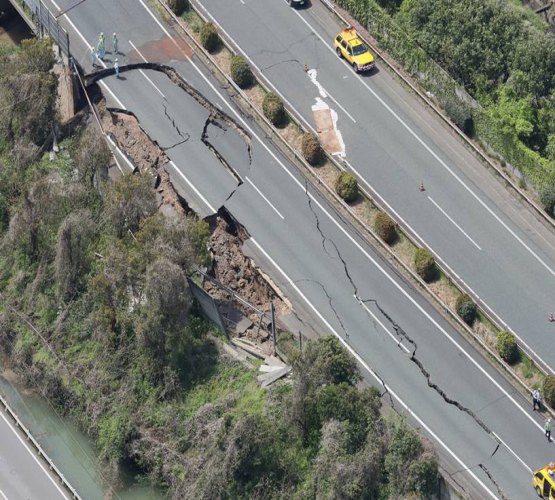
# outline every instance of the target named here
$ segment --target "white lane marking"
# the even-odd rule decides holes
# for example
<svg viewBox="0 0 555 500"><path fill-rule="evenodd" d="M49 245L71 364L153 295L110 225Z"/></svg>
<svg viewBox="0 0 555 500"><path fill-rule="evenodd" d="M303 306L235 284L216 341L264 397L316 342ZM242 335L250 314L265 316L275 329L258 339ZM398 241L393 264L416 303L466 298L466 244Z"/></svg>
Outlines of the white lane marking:
<svg viewBox="0 0 555 500"><path fill-rule="evenodd" d="M401 340L393 335L387 328L367 306L360 298L355 295L353 296L357 301L366 311L383 329L395 342L401 348L408 354L410 353L409 349L403 345ZM533 471L514 450L508 446L506 442L499 437L493 430L492 433L498 440L525 468L527 470L532 474Z"/></svg>
<svg viewBox="0 0 555 500"><path fill-rule="evenodd" d="M317 69L310 69L307 73L310 79L314 85L318 88L320 96L323 98L329 97L346 115L350 119L356 124L356 121L351 114L347 112L345 108L332 96L330 92L325 89L317 79Z"/></svg>
<svg viewBox="0 0 555 500"><path fill-rule="evenodd" d="M535 253L499 216L476 194L472 190L436 153L432 150L388 104L365 82L360 75L356 75L358 81L364 85L371 93L397 120L428 152L431 156L439 162L479 203L495 219L551 274L555 277L555 271L550 268L548 264L543 261L540 256ZM299 12L295 11L295 13L323 43L330 51L334 52L330 45L324 39L303 17Z"/></svg>
<svg viewBox="0 0 555 500"><path fill-rule="evenodd" d="M436 257L447 270L453 276L469 290L484 307L488 310L490 314L496 318L498 322L514 335L524 347L552 373L555 373L551 366L542 359L510 326L506 324L492 308L460 277L437 253ZM397 212L369 183L357 170L357 169L344 158L344 162L372 192L374 197L380 201L390 212L394 214L396 218L404 223L414 236L425 247L432 248Z"/></svg>
<svg viewBox="0 0 555 500"><path fill-rule="evenodd" d="M173 38L167 30L153 13L144 2L143 0L139 0L140 2L154 20L166 35L173 40ZM179 47L179 46L175 40L174 39L174 43Z"/></svg>
<svg viewBox="0 0 555 500"><path fill-rule="evenodd" d="M478 250L482 250L480 246L458 225L433 199L429 196L427 197L449 221L470 241Z"/></svg>
<svg viewBox="0 0 555 500"><path fill-rule="evenodd" d="M398 282L359 244L354 238L323 206L310 192L306 193L306 188L289 170L231 105L225 99L222 95L208 79L193 61L188 61L236 117L251 134L274 159L280 166L298 186L302 191L308 195L311 199L328 218L352 243L387 279L408 300L462 353L481 372L538 428L543 431L543 427L539 425L517 401L506 391L502 387L460 344L442 327L437 322Z"/></svg>
<svg viewBox="0 0 555 500"><path fill-rule="evenodd" d="M498 499L489 489L474 473L418 416L412 411L390 387L386 385L383 381L374 371L339 334L322 315L318 310L302 292L294 282L281 268L253 237L249 238L266 258L294 289L297 293L327 327L331 331L358 362L373 376L375 380L387 390L405 409L453 458L474 479L493 499Z"/></svg>
<svg viewBox="0 0 555 500"><path fill-rule="evenodd" d="M247 177L245 177L245 178L257 192L267 203L278 215L281 219L284 219L284 217L277 209L268 199L252 181Z"/></svg>
<svg viewBox="0 0 555 500"><path fill-rule="evenodd" d="M108 86L103 80L99 80L99 84L109 93L119 106L121 109L126 110L125 106L122 102Z"/></svg>
<svg viewBox="0 0 555 500"><path fill-rule="evenodd" d="M531 475L533 473L533 469L528 466L504 441L494 432L492 431L493 434L507 449L524 467Z"/></svg>
<svg viewBox="0 0 555 500"><path fill-rule="evenodd" d="M139 71L156 90L162 97L165 100L167 100L165 96L162 92L146 74L142 69L139 69ZM134 49L144 61L146 63L148 63L147 59L143 56L130 39L129 42Z"/></svg>
<svg viewBox="0 0 555 500"><path fill-rule="evenodd" d="M216 213L217 211L206 199L198 190L187 178L183 173L176 165L173 161L174 160L170 160L169 164L171 164L177 172L185 181L189 186L196 194L207 206L213 213Z"/></svg>
<svg viewBox="0 0 555 500"><path fill-rule="evenodd" d="M48 471L27 444L19 434L18 432L7 418L1 410L0 415L2 418L8 425L17 438L23 445L32 457L55 487L66 500L70 500L69 499L64 492L57 483L57 481L52 477Z"/></svg>
<svg viewBox="0 0 555 500"><path fill-rule="evenodd" d="M358 296L354 295L353 296L360 306L364 308L367 313L371 316L373 320L377 322L388 335L394 340L396 344L400 347L409 355L410 351L403 343L402 345L402 340L394 336L387 328L383 323L367 306Z"/></svg>
<svg viewBox="0 0 555 500"><path fill-rule="evenodd" d="M0 488L0 494L4 500L8 500L8 498Z"/></svg>
<svg viewBox="0 0 555 500"><path fill-rule="evenodd" d="M336 227L360 250L402 294L441 332L456 346L479 371L523 413L535 427L543 431L543 427L537 423L515 399L501 387L499 383L464 350L415 300L410 294L399 285L379 264L348 232L322 205L310 192L306 193L311 199ZM306 192L305 187L289 170L231 105L227 101L190 58L189 62L201 77L220 98L225 106L229 109L251 134L274 159L300 189ZM269 259L286 278L298 292L303 299L326 325L338 338L363 366L380 382L379 378L362 359L340 336L302 293L298 288L276 264L268 255ZM408 412L450 453L457 462L464 466L464 464L439 438L391 389L391 393ZM471 470L466 471L494 498L495 496L475 475ZM150 11L143 1L139 0L146 9L166 33L165 29ZM260 245L251 237L252 241L267 255Z"/></svg>

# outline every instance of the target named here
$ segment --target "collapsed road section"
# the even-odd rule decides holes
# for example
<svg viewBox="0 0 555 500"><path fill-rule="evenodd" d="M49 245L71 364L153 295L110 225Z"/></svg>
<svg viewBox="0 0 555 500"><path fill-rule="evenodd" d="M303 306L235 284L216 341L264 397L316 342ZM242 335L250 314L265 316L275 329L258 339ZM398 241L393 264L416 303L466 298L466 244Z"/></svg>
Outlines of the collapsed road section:
<svg viewBox="0 0 555 500"><path fill-rule="evenodd" d="M490 439L484 439L484 431L473 420L431 390L417 365L405 356L399 356L399 349L379 327L375 326L353 296L377 298L384 310L395 311L395 321L400 325L411 325L411 336L419 346L419 358L433 378L442 381L442 389L456 401L472 401L466 406L472 410L483 408L479 417L507 442L510 436L496 418L498 412L508 415L512 425L522 429L530 441L536 440L536 430L517 409L522 402L506 396L510 391L504 382L495 384L481 371L464 360L437 328L436 323L456 338L458 334L427 303L418 308L407 298L415 294L368 245L352 235L349 226L311 186L307 186L301 174L270 144L262 140L263 132L253 124L248 124L213 84L210 100L226 107L252 139L253 147L248 151L243 140L234 134L234 140L241 141L241 147L227 145L242 160L236 161L223 149L227 132L209 128L211 144L219 141L217 149L244 182L240 185L205 145L201 146L217 169L198 160L190 146L200 141L208 112L198 121L183 102L183 91L168 83L168 77L156 71L145 69L171 105L167 109L180 134L165 114L158 95L146 90L151 85L139 72L125 71L127 80L119 83L109 73L105 78L114 90L134 112L150 137L162 144L175 144L190 134L187 141L166 151L171 179L176 185L184 181L187 202L193 186L208 203L192 190L191 198L201 207L200 214L213 214L223 205L251 236L242 246L283 294L295 303L296 313L308 324L313 324L321 332L334 332L345 341L355 355L381 379L389 397L405 409L439 445L447 457L446 469L456 473L456 479L471 478L482 492L495 497L488 477L478 465L492 454ZM528 481L521 481L522 466L514 457L500 450L487 463L487 469L512 497L528 491ZM179 63L179 74L194 74L192 67ZM472 388L479 386L484 387L477 396ZM322 243L322 234L333 243ZM425 340L428 335L434 335L433 343ZM313 205L307 208L307 195ZM356 288L349 277L356 279Z"/></svg>

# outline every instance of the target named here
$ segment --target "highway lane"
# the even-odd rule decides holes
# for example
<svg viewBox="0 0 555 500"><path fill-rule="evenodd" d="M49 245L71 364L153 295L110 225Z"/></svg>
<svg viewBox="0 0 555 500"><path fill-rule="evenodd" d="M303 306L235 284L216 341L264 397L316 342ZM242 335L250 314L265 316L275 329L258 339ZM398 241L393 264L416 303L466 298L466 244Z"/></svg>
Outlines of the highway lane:
<svg viewBox="0 0 555 500"><path fill-rule="evenodd" d="M313 0L310 9L293 10L284 1L268 0L195 0L231 38L298 112L300 119L314 130L313 106L319 97L339 114L338 126L346 146L346 164L356 172L367 190L374 192L409 226L416 237L431 248L454 273L462 278L474 293L554 370L555 363L554 325L547 322L548 313L554 309L552 291L555 287L555 234L543 226L520 201L516 201L439 120L382 68L371 74L357 77L349 66L335 55L332 46L333 38L340 28L319 0ZM315 79L325 90L329 97L322 97L319 89L304 70L304 64L316 72ZM422 180L427 191L421 193L418 188Z"/></svg>
<svg viewBox="0 0 555 500"><path fill-rule="evenodd" d="M202 155L195 138L167 151L178 169L199 186L198 204L205 203L205 210L219 206L223 192L230 189L225 205L253 236L244 246L296 305L296 309L323 330L335 332L358 355L361 362L384 379L394 397L393 404L402 411L402 401L419 427L433 439L457 479L474 478L477 496L495 495L495 488L477 464L482 463L502 485L504 491L512 498L531 497L529 468L538 467L551 459L553 449L544 438L540 422L523 399L478 356L468 344L365 243L352 235L349 226L311 189L306 194L303 179L272 146L257 140L264 135L254 124L245 122L253 138L252 162L246 161L244 148L232 137L235 147L228 148L228 160L243 180L239 187L228 181L229 173L205 156L195 156L199 161L189 161L189 154ZM175 137L174 124L168 119L158 96L164 94L179 131L198 137L198 111L188 96L179 94L165 76L152 71L124 73L126 80L106 79L107 97L134 111L143 125L160 144L172 144ZM101 30L109 33L117 22L119 31L126 30L128 21L130 38L139 51L156 43L163 45L167 38L164 31L140 3L126 0L119 3L104 2L101 19L94 19L99 7L85 2L70 12L71 23L84 34L78 35L67 22L73 46L79 51L81 35L88 43ZM425 378L408 354L414 345L404 339L401 348L394 327L401 327L418 347L416 355L436 382L453 398L469 409L506 443L490 458L499 443L471 415L445 403L438 393L429 388ZM176 59L171 62L187 80L197 83L202 92L231 113L236 112L225 96L218 96L218 85L195 60ZM81 63L86 66L88 58L83 44ZM379 383L367 369L366 375L374 384ZM122 52L128 53L129 46L122 42ZM394 319L395 325L388 323L385 313ZM379 306L372 302L360 303L374 298Z"/></svg>
<svg viewBox="0 0 555 500"><path fill-rule="evenodd" d="M10 419L2 409L0 409L0 500L44 500L69 499L57 480L49 473L47 468L38 457L36 451L30 447L22 433L13 425Z"/></svg>

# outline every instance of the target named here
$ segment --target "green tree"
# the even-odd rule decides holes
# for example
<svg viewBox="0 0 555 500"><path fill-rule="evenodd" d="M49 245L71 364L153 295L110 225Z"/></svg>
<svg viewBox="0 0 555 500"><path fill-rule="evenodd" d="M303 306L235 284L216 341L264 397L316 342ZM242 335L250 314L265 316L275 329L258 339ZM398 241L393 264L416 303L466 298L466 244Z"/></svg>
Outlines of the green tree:
<svg viewBox="0 0 555 500"><path fill-rule="evenodd" d="M457 298L455 307L457 313L466 324L472 326L476 317L477 311L477 307L471 297L466 294L460 294Z"/></svg>
<svg viewBox="0 0 555 500"><path fill-rule="evenodd" d="M396 225L389 215L384 212L379 211L377 214L374 221L374 228L379 237L383 240L388 244L392 244L397 237Z"/></svg>
<svg viewBox="0 0 555 500"><path fill-rule="evenodd" d="M56 78L51 72L54 62L51 41L47 39L33 39L22 42L21 50L15 53L0 55L0 136L11 145L17 140L42 145L51 132L51 126L55 118L56 86Z"/></svg>
<svg viewBox="0 0 555 500"><path fill-rule="evenodd" d="M508 74L517 45L522 37L523 25L519 16L508 4L489 0L462 0L455 2L445 2L441 0L409 0L402 3L399 18L412 33L428 54L445 68L450 74L470 88L474 88L480 78L493 81L500 81Z"/></svg>
<svg viewBox="0 0 555 500"><path fill-rule="evenodd" d="M94 233L95 225L88 210L73 212L65 218L59 228L58 233L55 263L55 273L59 296L64 300L72 297L82 288L84 275L90 268L90 259L88 247Z"/></svg>
<svg viewBox="0 0 555 500"><path fill-rule="evenodd" d="M106 215L117 235L121 236L128 230L135 232L139 229L141 221L154 214L157 208L157 202L151 179L146 175L140 175L126 174L111 186L108 192L106 201L105 210Z"/></svg>
<svg viewBox="0 0 555 500"><path fill-rule="evenodd" d="M275 93L269 92L265 96L263 102L263 111L264 115L268 118L273 125L278 126L282 125L284 123L286 116L284 106L282 100Z"/></svg>
<svg viewBox="0 0 555 500"><path fill-rule="evenodd" d="M102 134L98 129L96 124L89 124L81 136L77 148L75 156L75 162L80 180L85 183L88 187L98 186L101 179L107 177L107 170L112 157L111 153Z"/></svg>

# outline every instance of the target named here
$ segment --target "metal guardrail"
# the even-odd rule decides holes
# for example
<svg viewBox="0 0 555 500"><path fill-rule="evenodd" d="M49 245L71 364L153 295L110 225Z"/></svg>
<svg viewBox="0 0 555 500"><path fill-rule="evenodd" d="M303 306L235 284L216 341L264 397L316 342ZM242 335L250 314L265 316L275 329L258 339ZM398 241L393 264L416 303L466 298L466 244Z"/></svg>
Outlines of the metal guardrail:
<svg viewBox="0 0 555 500"><path fill-rule="evenodd" d="M482 151L447 117L443 111L439 108L398 68L388 58L376 45L359 33L360 38L366 43L397 77L415 93L443 122L447 124L470 149L498 175L524 200L541 219L551 227L555 228L555 222L528 196ZM544 375L555 375L553 368L548 364L494 311L468 285L439 255L426 245L413 230L396 217L393 217L408 238L416 245L425 247L431 252L442 272L454 282L458 288L472 297L485 315L499 330L506 330L513 334L521 351L527 355ZM343 25L350 26L351 22L342 15L331 0L320 0L324 6L336 16ZM382 207L380 203L376 203L379 208L391 214L387 207ZM378 194L374 193L373 199L381 198Z"/></svg>
<svg viewBox="0 0 555 500"><path fill-rule="evenodd" d="M352 217L363 230L362 232L354 225L355 230L364 238L363 233L369 234L372 239L385 251L386 255L398 264L424 290L437 302L439 307L465 332L468 337L481 346L484 351L491 356L506 373L521 386L525 393L531 393L531 388L517 376L513 368L509 365L462 321L462 319L434 294L426 283L406 264L375 234L373 230L358 217L351 208L338 197L335 192L312 171L310 167L294 148L280 134L272 133L273 138L284 145L297 161L304 165L306 170L316 182L320 186ZM266 118L251 102L248 97L221 68L214 59L188 31L181 21L168 7L164 0L158 0L159 4L179 27L186 33L195 46L220 73L230 86L243 98L250 108L267 127L269 131L274 132L274 127ZM465 292L468 288L448 266L444 267L439 257L436 261L444 274L450 278L451 282L461 290ZM511 331L495 313L487 308L482 308L482 312L497 328ZM266 91L273 91L280 95L279 91L273 87L266 77L258 72L256 68L251 68L258 81ZM549 373L535 356L519 342L519 346L534 362L537 367L545 374ZM219 32L220 36L225 44L232 52L241 54L241 50L223 33ZM302 128L303 118L297 117L295 108L290 108L290 104L285 100L285 106L294 122ZM381 204L378 197L367 192L363 193L381 210L389 213L387 207ZM421 246L420 242L412 235L410 231L397 221L400 228L410 241L416 246ZM204 22L212 21L202 13L195 0L189 3ZM340 170L345 170L346 167L337 162L334 157L329 156L330 161ZM550 413L555 414L549 407Z"/></svg>
<svg viewBox="0 0 555 500"><path fill-rule="evenodd" d="M10 0L14 3L17 3L24 6L30 13L32 21L36 24L36 28L39 36L49 35L60 50L66 57L70 57L70 50L69 37L67 31L61 27L56 17L50 11L42 0Z"/></svg>
<svg viewBox="0 0 555 500"><path fill-rule="evenodd" d="M66 479L62 473L48 456L41 446L32 435L30 431L21 421L11 408L8 403L2 395L0 395L0 404L3 406L4 410L13 421L17 427L21 430L27 439L36 450L40 458L47 464L49 468L60 481L65 489L71 494L72 498L78 500L82 500L81 498L75 489Z"/></svg>

